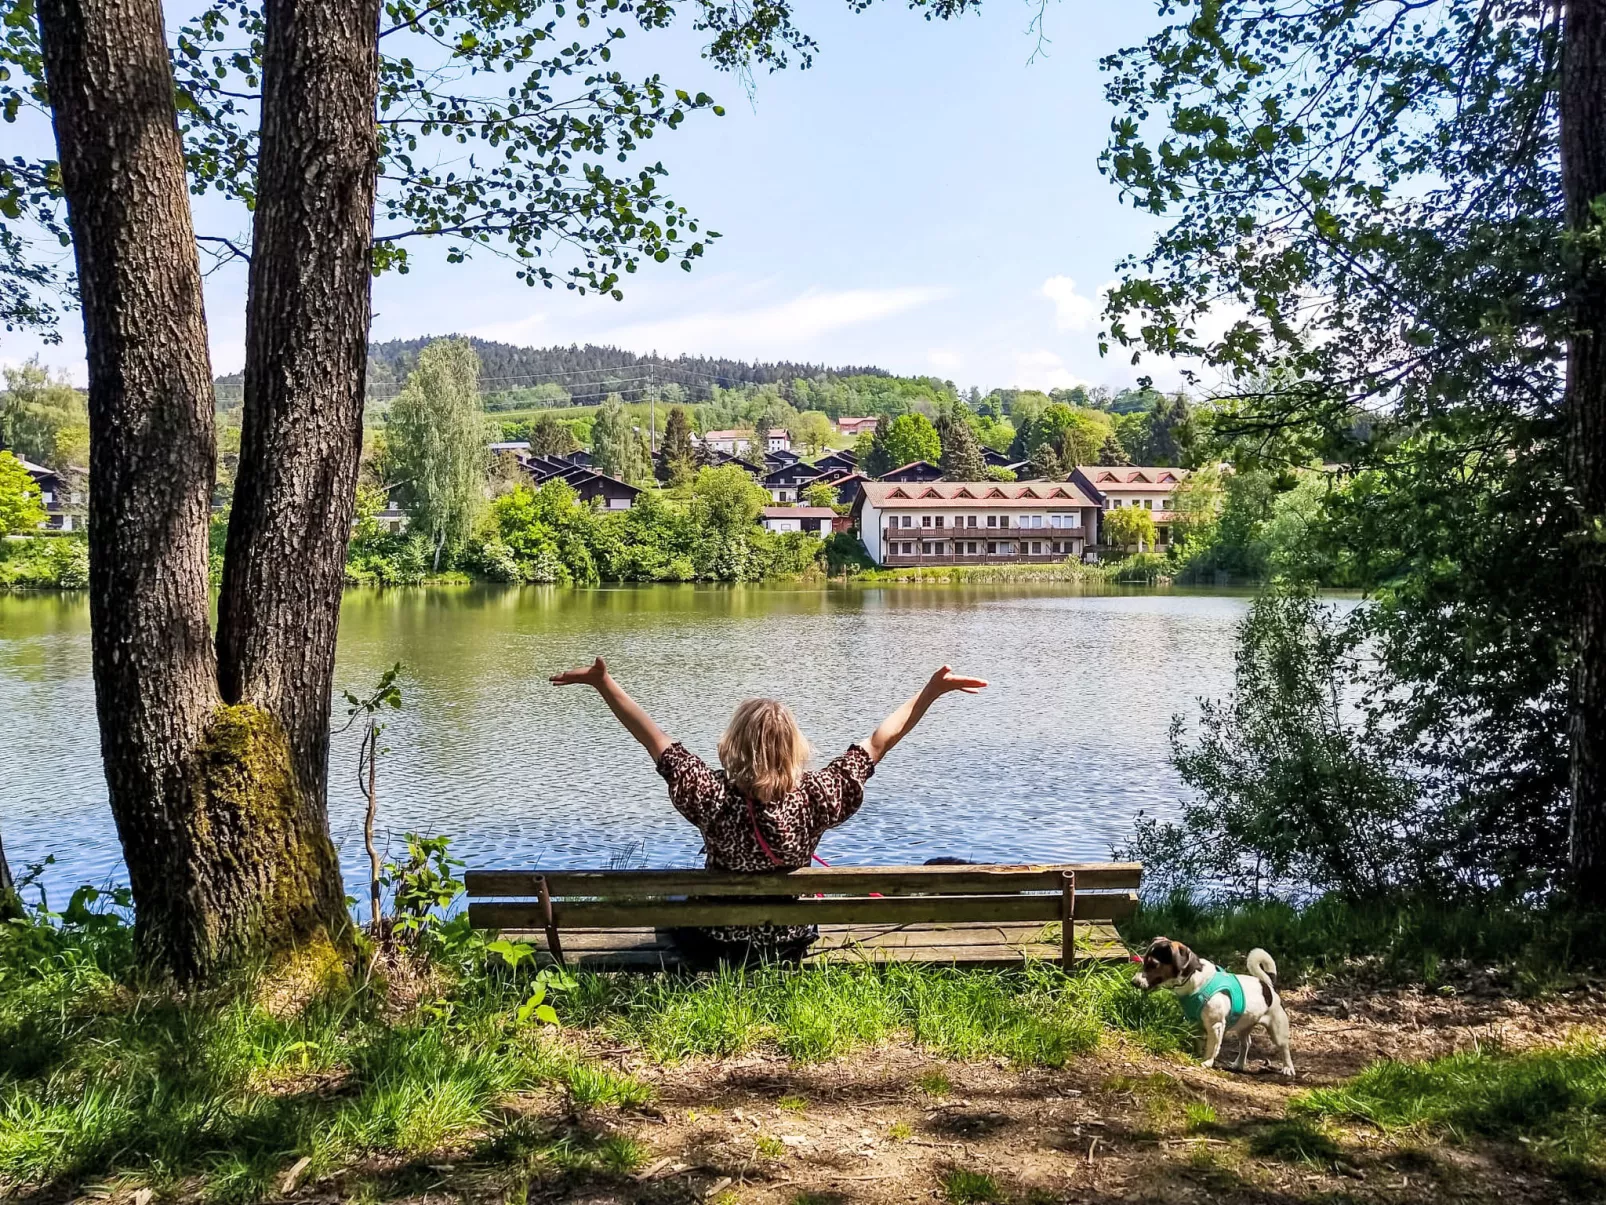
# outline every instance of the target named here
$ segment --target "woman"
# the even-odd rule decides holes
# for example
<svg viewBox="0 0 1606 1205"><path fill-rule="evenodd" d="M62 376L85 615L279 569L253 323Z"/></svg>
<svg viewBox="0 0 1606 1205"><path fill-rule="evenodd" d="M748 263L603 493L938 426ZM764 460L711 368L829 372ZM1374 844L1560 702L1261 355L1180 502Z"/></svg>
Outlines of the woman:
<svg viewBox="0 0 1606 1205"><path fill-rule="evenodd" d="M866 742L855 744L821 771L804 772L811 750L787 706L773 699L750 699L739 705L717 749L723 770L713 772L702 760L665 735L639 705L612 679L600 657L589 667L553 676L553 685L590 685L597 690L619 721L651 755L668 785L671 804L703 834L707 869L753 873L807 867L824 832L848 820L863 803L863 786L881 759L919 722L934 701L948 692L979 693L987 681L954 675L946 665L935 672L922 689L881 723ZM796 961L818 935L815 926L759 925L676 931L675 938L691 962L704 965L725 961L740 964L754 958Z"/></svg>

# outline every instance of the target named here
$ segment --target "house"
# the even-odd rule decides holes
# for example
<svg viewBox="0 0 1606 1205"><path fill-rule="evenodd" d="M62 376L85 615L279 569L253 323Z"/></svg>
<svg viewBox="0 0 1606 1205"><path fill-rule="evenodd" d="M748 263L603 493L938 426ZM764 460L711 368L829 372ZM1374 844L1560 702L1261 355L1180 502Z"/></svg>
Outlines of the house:
<svg viewBox="0 0 1606 1205"><path fill-rule="evenodd" d="M904 483L883 481L864 482L852 513L869 556L878 565L893 566L1051 562L1082 557L1093 542L1100 505L1072 482L1005 483L987 482Z"/></svg>
<svg viewBox="0 0 1606 1205"><path fill-rule="evenodd" d="M501 441L489 443L488 448L492 455L498 455L505 452L528 452L531 447L530 441Z"/></svg>
<svg viewBox="0 0 1606 1205"><path fill-rule="evenodd" d="M535 485L541 485L551 481L561 481L573 488L582 502L600 501L604 510L625 510L630 508L641 492L640 488L586 466L568 463L564 457L532 457L521 462Z"/></svg>
<svg viewBox="0 0 1606 1205"><path fill-rule="evenodd" d="M835 511L830 507L780 506L763 508L758 522L767 530L773 532L806 532L825 537L833 532L833 523L838 517Z"/></svg>
<svg viewBox="0 0 1606 1205"><path fill-rule="evenodd" d="M857 500L863 484L870 479L865 475L856 471L848 473L833 473L816 480L829 485L836 490L837 503L850 506ZM805 482L805 487L814 482Z"/></svg>
<svg viewBox="0 0 1606 1205"><path fill-rule="evenodd" d="M907 482L923 482L940 480L944 471L938 466L922 459L895 468L876 479L882 481Z"/></svg>
<svg viewBox="0 0 1606 1205"><path fill-rule="evenodd" d="M1077 466L1069 478L1099 504L1102 510L1136 507L1150 511L1156 527L1156 547L1165 547L1171 543L1171 525L1176 517L1174 502L1175 491L1189 475L1187 470L1164 467L1118 466Z"/></svg>
<svg viewBox="0 0 1606 1205"><path fill-rule="evenodd" d="M770 429L766 436L766 451L771 452L791 452L791 441L789 432L784 429Z"/></svg>
<svg viewBox="0 0 1606 1205"><path fill-rule="evenodd" d="M772 499L778 503L797 501L801 487L820 476L815 468L799 460L794 459L771 469L759 477L759 483L770 492Z"/></svg>
<svg viewBox="0 0 1606 1205"><path fill-rule="evenodd" d="M703 444L711 450L730 454L734 454L747 450L751 442L752 432L736 429L725 429L705 432L702 437Z"/></svg>
<svg viewBox="0 0 1606 1205"><path fill-rule="evenodd" d="M72 470L62 473L18 456L18 461L40 489L42 504L46 512L45 529L68 532L84 527L85 497L82 488L83 470Z"/></svg>
<svg viewBox="0 0 1606 1205"><path fill-rule="evenodd" d="M840 470L851 473L857 469L857 457L851 450L843 449L833 451L815 460L815 467L821 474Z"/></svg>
<svg viewBox="0 0 1606 1205"><path fill-rule="evenodd" d="M873 432L878 421L877 417L850 417L844 416L837 419L837 428L842 434L852 437L856 437L861 434Z"/></svg>
<svg viewBox="0 0 1606 1205"><path fill-rule="evenodd" d="M984 462L988 467L993 467L1015 469L1017 465L1024 462L1014 461L1006 454L989 447L983 446L980 451Z"/></svg>

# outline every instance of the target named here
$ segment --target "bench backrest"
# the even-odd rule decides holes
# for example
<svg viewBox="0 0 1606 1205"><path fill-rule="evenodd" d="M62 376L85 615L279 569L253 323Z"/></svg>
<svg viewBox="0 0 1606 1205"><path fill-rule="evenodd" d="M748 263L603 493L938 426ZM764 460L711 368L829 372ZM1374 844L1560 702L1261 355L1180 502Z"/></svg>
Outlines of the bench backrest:
<svg viewBox="0 0 1606 1205"><path fill-rule="evenodd" d="M574 929L761 924L861 924L894 923L1107 921L1127 918L1136 910L1142 864L1104 862L1043 865L833 867L753 875L700 870L482 870L465 874L471 922L477 927L495 929Z"/></svg>

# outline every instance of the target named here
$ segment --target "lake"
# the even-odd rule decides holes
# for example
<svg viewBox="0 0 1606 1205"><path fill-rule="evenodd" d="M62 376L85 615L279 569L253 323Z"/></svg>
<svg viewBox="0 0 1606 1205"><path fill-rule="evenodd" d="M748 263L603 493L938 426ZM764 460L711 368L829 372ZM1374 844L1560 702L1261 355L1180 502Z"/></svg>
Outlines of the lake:
<svg viewBox="0 0 1606 1205"><path fill-rule="evenodd" d="M945 697L876 772L859 816L826 836L819 853L831 863L918 862L941 854L986 861L1103 859L1139 813L1172 813L1182 790L1167 757L1172 714L1196 715L1196 699L1230 690L1234 631L1248 597L1160 590L1089 590L1063 585L910 585L867 587L476 587L348 592L343 605L336 687L364 691L390 663L403 662L404 709L390 717L379 777L380 823L396 849L404 831L449 835L468 865L698 865L699 836L672 811L651 762L588 689L550 687L547 676L602 654L614 674L672 736L709 760L735 703L754 694L776 695L790 703L823 762L865 736L943 661L994 683L984 695ZM105 799L93 706L87 604L83 596L0 593L0 829L13 870L54 854L45 882L58 905L73 884L121 880L121 856ZM330 819L354 895L365 896L356 731L335 737L331 755Z"/></svg>

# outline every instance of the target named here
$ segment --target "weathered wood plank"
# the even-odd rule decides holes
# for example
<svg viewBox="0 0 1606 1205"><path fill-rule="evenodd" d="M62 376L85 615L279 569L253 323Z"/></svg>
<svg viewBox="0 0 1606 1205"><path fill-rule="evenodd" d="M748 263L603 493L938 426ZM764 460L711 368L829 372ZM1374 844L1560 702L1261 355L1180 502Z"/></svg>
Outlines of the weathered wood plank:
<svg viewBox="0 0 1606 1205"><path fill-rule="evenodd" d="M861 896L874 892L886 896L961 894L980 895L1032 890L1060 890L1062 869L1076 871L1078 891L1135 890L1140 886L1141 863L1095 863L974 866L908 866L812 868L777 874L739 874L690 869L668 870L473 870L464 874L468 896L483 899L534 898L537 894L536 879L544 873L552 896L609 899L638 899L680 895L797 895L816 893Z"/></svg>
<svg viewBox="0 0 1606 1205"><path fill-rule="evenodd" d="M975 921L1047 922L1059 919L1060 897L1051 895L947 897L935 896L872 899L836 898L751 902L689 901L553 902L554 919L559 929L722 925L775 924L886 923ZM474 927L494 929L532 928L545 922L539 905L524 903L473 903L468 910ZM1129 917L1138 907L1135 892L1077 895L1076 920L1108 920Z"/></svg>

